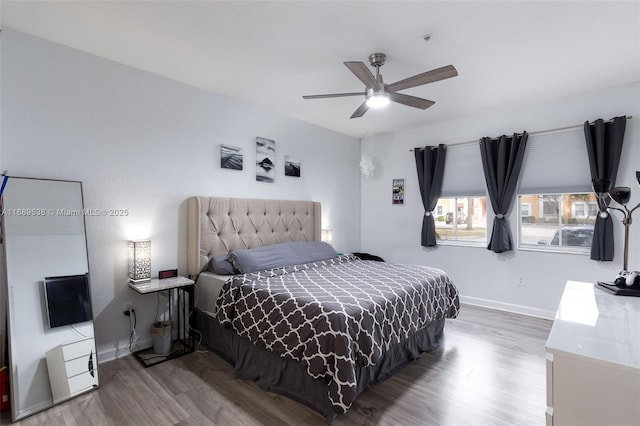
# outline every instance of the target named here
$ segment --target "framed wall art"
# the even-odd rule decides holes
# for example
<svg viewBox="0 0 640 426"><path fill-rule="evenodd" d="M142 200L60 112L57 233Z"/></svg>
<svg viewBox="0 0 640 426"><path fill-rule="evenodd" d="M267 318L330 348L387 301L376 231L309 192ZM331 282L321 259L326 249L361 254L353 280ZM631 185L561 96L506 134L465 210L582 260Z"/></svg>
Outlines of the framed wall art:
<svg viewBox="0 0 640 426"><path fill-rule="evenodd" d="M242 148L233 146L227 145L222 144L220 149L221 167L225 169L239 170L243 170L243 152Z"/></svg>
<svg viewBox="0 0 640 426"><path fill-rule="evenodd" d="M392 204L397 205L404 205L405 185L405 179L393 179L392 188Z"/></svg>
<svg viewBox="0 0 640 426"><path fill-rule="evenodd" d="M284 165L285 176L300 177L301 175L301 163L299 158L286 155L285 154L284 159L285 167Z"/></svg>
<svg viewBox="0 0 640 426"><path fill-rule="evenodd" d="M274 182L275 178L275 141L259 137L256 137L256 180L263 182Z"/></svg>

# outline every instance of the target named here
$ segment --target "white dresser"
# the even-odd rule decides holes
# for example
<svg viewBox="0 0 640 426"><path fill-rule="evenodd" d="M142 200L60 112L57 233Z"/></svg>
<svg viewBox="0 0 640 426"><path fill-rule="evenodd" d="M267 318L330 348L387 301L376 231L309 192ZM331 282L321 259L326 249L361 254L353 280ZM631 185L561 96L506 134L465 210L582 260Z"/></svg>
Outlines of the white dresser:
<svg viewBox="0 0 640 426"><path fill-rule="evenodd" d="M46 355L47 367L50 381L54 405L71 397L90 390L98 385L98 373L95 366L97 366L94 338L86 338L80 340L57 346L47 352Z"/></svg>
<svg viewBox="0 0 640 426"><path fill-rule="evenodd" d="M546 346L547 368L547 399L546 424L555 426L570 425L618 425L640 425L640 297L616 296L599 289L592 283L569 281L566 285Z"/></svg>

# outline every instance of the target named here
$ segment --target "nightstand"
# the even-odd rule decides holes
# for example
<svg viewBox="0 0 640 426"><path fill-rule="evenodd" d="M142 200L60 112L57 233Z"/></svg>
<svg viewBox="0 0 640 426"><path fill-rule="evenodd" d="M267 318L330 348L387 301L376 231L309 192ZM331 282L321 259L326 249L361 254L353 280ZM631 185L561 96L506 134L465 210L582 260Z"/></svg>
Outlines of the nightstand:
<svg viewBox="0 0 640 426"><path fill-rule="evenodd" d="M173 341L172 348L168 355L156 355L153 351L153 347L140 350L133 353L134 356L143 366L148 367L190 353L194 352L195 348L193 336L191 334L190 330L193 324L192 314L194 309L194 281L185 277L177 277L162 279L152 279L149 281L141 283L129 283L129 287L136 292L143 295L157 293L163 291L167 291L169 296L169 317L171 318L171 311L174 301L174 289L177 297L176 329L178 333L177 339Z"/></svg>

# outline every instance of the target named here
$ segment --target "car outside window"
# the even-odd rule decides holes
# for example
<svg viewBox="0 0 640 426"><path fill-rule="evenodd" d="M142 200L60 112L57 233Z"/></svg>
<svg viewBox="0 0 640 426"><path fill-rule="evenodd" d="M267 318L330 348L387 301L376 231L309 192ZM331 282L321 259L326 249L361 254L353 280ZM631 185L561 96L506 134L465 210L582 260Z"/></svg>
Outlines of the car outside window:
<svg viewBox="0 0 640 426"><path fill-rule="evenodd" d="M589 253L593 236L594 225L598 209L593 207L596 203L595 195L591 193L561 193L559 194L522 194L518 196L519 230L519 248L524 249L573 253Z"/></svg>

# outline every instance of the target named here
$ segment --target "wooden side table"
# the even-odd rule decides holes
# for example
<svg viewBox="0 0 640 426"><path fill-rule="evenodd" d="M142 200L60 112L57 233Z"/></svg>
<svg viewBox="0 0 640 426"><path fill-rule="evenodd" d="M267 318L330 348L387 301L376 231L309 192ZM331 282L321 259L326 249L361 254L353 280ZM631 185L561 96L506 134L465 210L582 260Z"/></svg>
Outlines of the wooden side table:
<svg viewBox="0 0 640 426"><path fill-rule="evenodd" d="M146 282L134 284L129 282L129 287L136 292L143 295L157 293L163 291L167 291L169 296L169 316L171 319L171 308L173 304L173 299L174 289L176 290L177 296L176 328L178 332L177 339L173 340L170 352L166 355L159 354L155 355L152 347L140 350L133 353L134 356L145 368L166 361L194 352L195 348L193 336L191 334L190 329L193 325L193 320L191 316L194 309L194 281L185 277L177 277L162 279L152 279ZM175 348L176 344L180 347Z"/></svg>

